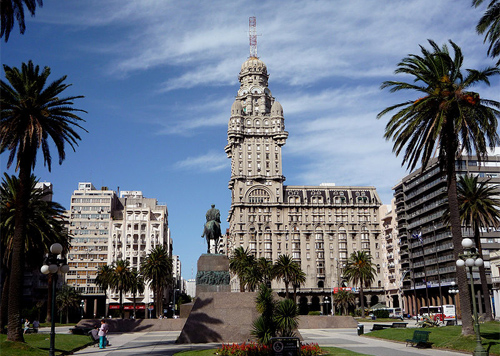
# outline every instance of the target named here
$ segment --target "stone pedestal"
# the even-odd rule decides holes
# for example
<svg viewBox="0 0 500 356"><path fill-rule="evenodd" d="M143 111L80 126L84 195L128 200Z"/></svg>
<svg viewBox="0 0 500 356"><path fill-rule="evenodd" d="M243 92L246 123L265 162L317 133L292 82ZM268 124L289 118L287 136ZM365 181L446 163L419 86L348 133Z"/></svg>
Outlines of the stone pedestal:
<svg viewBox="0 0 500 356"><path fill-rule="evenodd" d="M229 258L225 255L215 254L204 254L200 256L197 265L196 288L196 296L198 296L202 293L223 292L230 292Z"/></svg>

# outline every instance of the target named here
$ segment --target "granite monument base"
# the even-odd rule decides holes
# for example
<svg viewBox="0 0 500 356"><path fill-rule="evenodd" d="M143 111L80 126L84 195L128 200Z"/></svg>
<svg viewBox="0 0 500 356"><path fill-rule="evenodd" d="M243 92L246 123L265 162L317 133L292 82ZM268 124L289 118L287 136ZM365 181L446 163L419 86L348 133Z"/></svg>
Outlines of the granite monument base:
<svg viewBox="0 0 500 356"><path fill-rule="evenodd" d="M229 260L226 255L216 254L202 254L198 260L197 266L196 287L196 296L202 293L221 292L231 292L230 283L229 264Z"/></svg>

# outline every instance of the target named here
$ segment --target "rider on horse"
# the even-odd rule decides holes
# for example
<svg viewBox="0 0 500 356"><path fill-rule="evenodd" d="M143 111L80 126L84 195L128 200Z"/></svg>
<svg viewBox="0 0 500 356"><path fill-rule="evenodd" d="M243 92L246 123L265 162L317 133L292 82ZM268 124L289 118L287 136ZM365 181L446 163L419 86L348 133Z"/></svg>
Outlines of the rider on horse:
<svg viewBox="0 0 500 356"><path fill-rule="evenodd" d="M216 209L214 204L212 204L210 209L206 212L206 223L204 227L204 231L202 237L206 237L207 241L208 248L207 249L207 253L210 253L210 240L214 240L215 244L215 254L217 250L218 241L221 236L220 223L220 210Z"/></svg>

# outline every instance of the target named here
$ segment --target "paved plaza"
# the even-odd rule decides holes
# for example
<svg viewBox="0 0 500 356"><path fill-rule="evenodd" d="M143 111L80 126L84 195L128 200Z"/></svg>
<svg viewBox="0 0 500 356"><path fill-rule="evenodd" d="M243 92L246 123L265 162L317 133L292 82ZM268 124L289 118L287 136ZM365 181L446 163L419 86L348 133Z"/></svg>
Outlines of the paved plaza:
<svg viewBox="0 0 500 356"><path fill-rule="evenodd" d="M152 332L109 333L110 347L101 350L98 346L90 346L73 354L81 356L85 355L114 356L131 356L148 355L152 356L161 355L169 356L181 351L207 349L220 347L220 343L200 344L186 344L176 345L175 341L181 332L175 331L156 331ZM358 336L356 329L302 329L300 331L306 343L317 343L321 346L325 347L329 346L338 347L374 356L417 356L421 355L434 356L455 356L462 355L464 353L440 350L432 348L420 349L412 347L406 347L404 343L400 343L365 337ZM369 324L364 326L369 328Z"/></svg>

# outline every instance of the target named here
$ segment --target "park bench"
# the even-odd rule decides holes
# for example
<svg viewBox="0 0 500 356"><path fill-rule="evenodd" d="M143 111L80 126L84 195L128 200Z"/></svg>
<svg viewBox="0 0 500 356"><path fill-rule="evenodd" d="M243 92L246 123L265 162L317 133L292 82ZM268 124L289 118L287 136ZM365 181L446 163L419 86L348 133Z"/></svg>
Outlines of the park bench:
<svg viewBox="0 0 500 356"><path fill-rule="evenodd" d="M412 339L406 339L406 345L407 347L409 343L411 346L420 347L428 347L432 344L428 341L429 337L430 331L419 330L415 330L413 334L413 335Z"/></svg>
<svg viewBox="0 0 500 356"><path fill-rule="evenodd" d="M387 328L391 328L391 325L385 324L373 324L371 331L380 330L386 329Z"/></svg>
<svg viewBox="0 0 500 356"><path fill-rule="evenodd" d="M408 323L402 322L393 322L391 326L391 328L406 328L406 327Z"/></svg>
<svg viewBox="0 0 500 356"><path fill-rule="evenodd" d="M38 331L38 329L30 328L29 327L26 331L26 334L35 333L39 332Z"/></svg>

